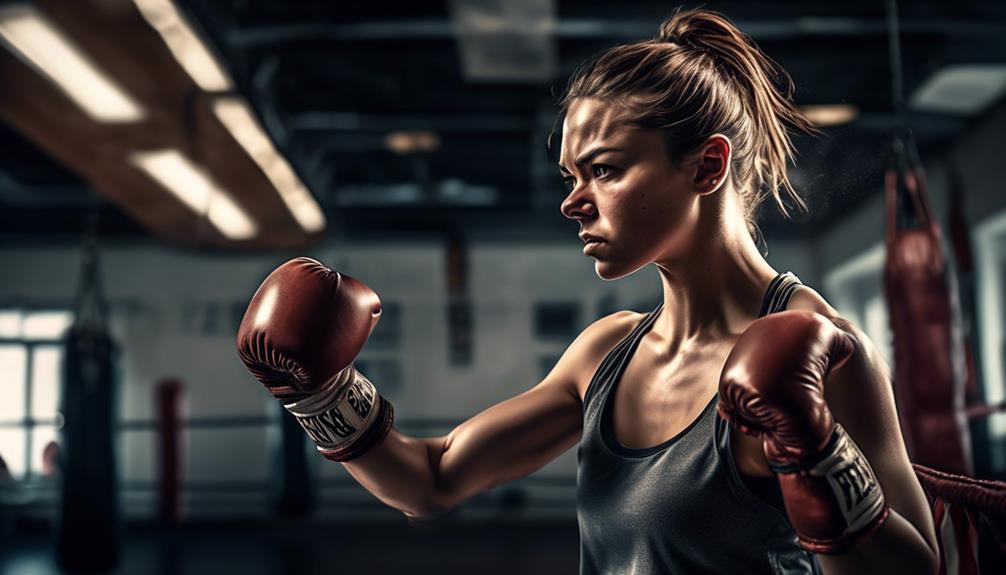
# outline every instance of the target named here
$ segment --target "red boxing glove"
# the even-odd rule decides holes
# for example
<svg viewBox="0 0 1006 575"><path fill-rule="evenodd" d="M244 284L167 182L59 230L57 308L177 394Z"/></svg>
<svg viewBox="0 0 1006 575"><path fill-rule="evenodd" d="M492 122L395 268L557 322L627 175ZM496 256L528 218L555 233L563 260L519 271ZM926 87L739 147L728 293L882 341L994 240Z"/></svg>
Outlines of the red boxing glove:
<svg viewBox="0 0 1006 575"><path fill-rule="evenodd" d="M815 553L840 553L865 540L884 522L889 513L879 484L867 460L841 426L834 421L824 397L824 383L828 374L847 360L854 350L851 338L822 315L804 311L786 311L765 316L752 323L734 346L723 368L719 388L718 413L746 433L763 436L763 448L770 467L778 478L788 516L804 548Z"/></svg>
<svg viewBox="0 0 1006 575"><path fill-rule="evenodd" d="M380 317L381 304L376 294L361 282L332 270L310 258L296 258L274 270L255 293L245 313L237 335L237 352L248 369L295 416L326 457L341 462L358 456L384 439L391 428L393 409L377 392L373 384L353 367L351 363L359 353Z"/></svg>

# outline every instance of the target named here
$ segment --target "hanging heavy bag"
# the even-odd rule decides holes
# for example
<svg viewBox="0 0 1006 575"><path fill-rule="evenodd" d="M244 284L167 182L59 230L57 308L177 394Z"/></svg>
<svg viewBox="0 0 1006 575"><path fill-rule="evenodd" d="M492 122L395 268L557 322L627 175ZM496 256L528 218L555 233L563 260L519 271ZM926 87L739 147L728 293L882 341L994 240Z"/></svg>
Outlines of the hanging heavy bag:
<svg viewBox="0 0 1006 575"><path fill-rule="evenodd" d="M909 134L895 140L885 181L887 221L884 281L892 331L895 364L894 382L902 429L912 461L928 467L957 474L971 474L970 440L964 408L965 366L956 291L953 275L949 273L938 222L932 218L923 172Z"/></svg>
<svg viewBox="0 0 1006 575"><path fill-rule="evenodd" d="M100 293L96 250L92 246L85 254L81 286L77 298L75 322L65 335L62 369L62 400L61 409L64 419L62 431L63 459L62 493L57 538L58 557L61 565L68 570L107 570L117 564L120 542L119 517L114 442L115 399L118 377L116 366L118 353L117 347L106 327L106 307Z"/></svg>

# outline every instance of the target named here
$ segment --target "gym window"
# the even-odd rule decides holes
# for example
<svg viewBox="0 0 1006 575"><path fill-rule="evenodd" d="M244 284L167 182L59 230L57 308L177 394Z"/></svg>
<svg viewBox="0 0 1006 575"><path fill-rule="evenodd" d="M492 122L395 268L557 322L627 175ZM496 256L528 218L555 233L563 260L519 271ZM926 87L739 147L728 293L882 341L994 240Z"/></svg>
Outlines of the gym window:
<svg viewBox="0 0 1006 575"><path fill-rule="evenodd" d="M7 308L0 310L0 455L12 479L30 479L43 476L52 472L43 464L43 453L48 443L58 441L59 407L63 345L62 339L65 331L72 323L72 313L65 310L28 310Z"/></svg>

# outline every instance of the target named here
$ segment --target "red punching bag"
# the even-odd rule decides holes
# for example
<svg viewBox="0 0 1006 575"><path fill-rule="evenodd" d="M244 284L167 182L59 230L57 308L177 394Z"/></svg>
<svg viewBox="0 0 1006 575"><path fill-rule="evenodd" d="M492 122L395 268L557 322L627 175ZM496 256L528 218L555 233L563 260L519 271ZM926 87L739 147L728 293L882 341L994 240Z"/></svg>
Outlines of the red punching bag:
<svg viewBox="0 0 1006 575"><path fill-rule="evenodd" d="M910 136L895 139L885 182L887 221L884 281L892 331L895 361L894 382L902 428L912 461L935 469L962 474L971 474L971 446L964 406L966 374L955 279L949 272L939 224L932 216L923 172Z"/></svg>
<svg viewBox="0 0 1006 575"><path fill-rule="evenodd" d="M185 386L181 381L174 379L167 379L159 382L156 388L156 401L159 450L158 485L158 515L161 522L166 525L174 525L180 520L181 514L180 486L183 476L182 466L183 458L182 412Z"/></svg>

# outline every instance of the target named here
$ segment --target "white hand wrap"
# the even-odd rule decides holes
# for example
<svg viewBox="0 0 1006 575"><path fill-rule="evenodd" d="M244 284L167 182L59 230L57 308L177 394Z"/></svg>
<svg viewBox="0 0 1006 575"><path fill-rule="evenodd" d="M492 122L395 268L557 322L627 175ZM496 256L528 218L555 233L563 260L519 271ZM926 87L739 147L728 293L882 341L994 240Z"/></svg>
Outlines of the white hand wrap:
<svg viewBox="0 0 1006 575"><path fill-rule="evenodd" d="M858 447L840 425L836 424L837 439L831 452L808 472L812 476L825 477L834 494L836 500L848 526L847 532L856 532L872 522L882 511L885 505L884 495L869 463Z"/></svg>
<svg viewBox="0 0 1006 575"><path fill-rule="evenodd" d="M300 424L321 450L337 450L345 448L359 440L378 418L379 407L378 394L375 386L351 365L337 374L322 391L312 394L301 400L285 405L286 409L295 416Z"/></svg>

